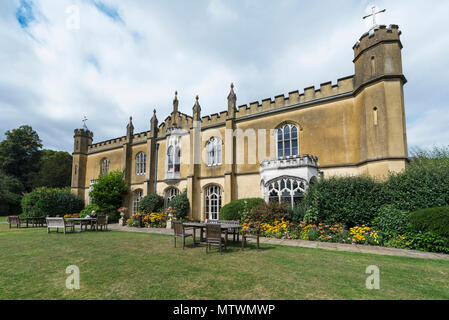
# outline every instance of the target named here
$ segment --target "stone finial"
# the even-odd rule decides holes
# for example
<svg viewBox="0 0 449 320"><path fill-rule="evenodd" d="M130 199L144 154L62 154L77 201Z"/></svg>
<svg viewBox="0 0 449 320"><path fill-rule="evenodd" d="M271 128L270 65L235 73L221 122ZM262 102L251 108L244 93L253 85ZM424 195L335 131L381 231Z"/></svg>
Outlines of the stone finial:
<svg viewBox="0 0 449 320"><path fill-rule="evenodd" d="M179 101L177 96L178 92L176 90L175 92L175 96L173 102L173 114L177 114L178 112L178 107Z"/></svg>
<svg viewBox="0 0 449 320"><path fill-rule="evenodd" d="M201 115L201 108L199 102L199 97L197 94L195 98L196 100L195 105L193 107L193 119L196 121L200 121Z"/></svg>
<svg viewBox="0 0 449 320"><path fill-rule="evenodd" d="M127 126L127 138L128 140L132 139L134 132L134 127L132 123L132 116L130 116L128 125Z"/></svg>
<svg viewBox="0 0 449 320"><path fill-rule="evenodd" d="M235 117L236 107L236 103L237 97L234 91L234 85L235 84L231 83L231 87L230 92L227 99L228 99L228 118L233 118Z"/></svg>

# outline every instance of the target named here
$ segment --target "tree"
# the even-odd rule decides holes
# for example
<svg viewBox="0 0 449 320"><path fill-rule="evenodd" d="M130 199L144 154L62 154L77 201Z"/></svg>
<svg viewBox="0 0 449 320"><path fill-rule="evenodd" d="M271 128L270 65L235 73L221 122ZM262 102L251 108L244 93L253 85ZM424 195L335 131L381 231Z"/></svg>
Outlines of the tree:
<svg viewBox="0 0 449 320"><path fill-rule="evenodd" d="M22 193L24 190L22 183L17 179L13 177L7 175L0 170L0 216L4 215L15 214L20 214L20 204Z"/></svg>
<svg viewBox="0 0 449 320"><path fill-rule="evenodd" d="M99 215L108 215L112 221L118 220L119 215L117 210L122 204L124 198L128 192L128 187L123 177L123 172L116 170L118 171L113 171L107 174L100 175L89 194L92 200L92 203L98 205L100 209Z"/></svg>
<svg viewBox="0 0 449 320"><path fill-rule="evenodd" d="M40 167L38 172L34 174L33 183L33 187L39 187L62 188L68 186L70 186L71 182L72 164L72 157L69 153L50 150L42 150L42 156L40 162Z"/></svg>
<svg viewBox="0 0 449 320"><path fill-rule="evenodd" d="M0 169L4 171L4 173L20 180L27 191L31 191L32 187L32 174L38 171L40 162L42 143L37 133L33 130L31 126L24 125L5 133L6 139L0 142Z"/></svg>
<svg viewBox="0 0 449 320"><path fill-rule="evenodd" d="M187 191L186 188L183 192L175 196L171 199L169 203L169 207L173 207L176 211L175 215L178 219L186 217L188 214L190 206L189 201L187 195Z"/></svg>

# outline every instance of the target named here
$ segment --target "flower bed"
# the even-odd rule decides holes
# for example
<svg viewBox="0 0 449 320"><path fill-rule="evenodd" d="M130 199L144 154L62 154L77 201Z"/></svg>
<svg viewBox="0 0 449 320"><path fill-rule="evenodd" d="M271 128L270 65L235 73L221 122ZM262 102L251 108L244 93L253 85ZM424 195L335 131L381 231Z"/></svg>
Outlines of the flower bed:
<svg viewBox="0 0 449 320"><path fill-rule="evenodd" d="M139 220L140 218L142 222L142 226L146 228L166 228L167 214L163 212L159 212L161 213L152 213L148 214L144 213L137 213L131 216L127 221L127 225L130 227L139 227Z"/></svg>
<svg viewBox="0 0 449 320"><path fill-rule="evenodd" d="M324 242L351 244L358 244L405 249L410 249L433 252L449 253L448 240L438 236L430 232L422 233L408 233L395 235L383 233L365 225L348 228L341 224L334 225L318 224L295 223L282 219L269 223L261 223L260 226L261 235L269 238L286 239L297 239ZM248 232L249 228L255 227L256 223L245 223L242 232Z"/></svg>

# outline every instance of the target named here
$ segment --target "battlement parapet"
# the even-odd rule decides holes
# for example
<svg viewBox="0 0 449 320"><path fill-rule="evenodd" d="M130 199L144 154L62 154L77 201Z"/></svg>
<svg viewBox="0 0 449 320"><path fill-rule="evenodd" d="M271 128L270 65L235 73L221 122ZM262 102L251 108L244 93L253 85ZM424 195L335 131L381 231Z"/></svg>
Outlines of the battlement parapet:
<svg viewBox="0 0 449 320"><path fill-rule="evenodd" d="M96 143L89 146L88 149L89 152L100 151L106 149L110 149L108 148L122 146L126 141L126 136L122 136L122 137L112 139Z"/></svg>
<svg viewBox="0 0 449 320"><path fill-rule="evenodd" d="M75 129L74 132L74 136L80 136L84 137L93 138L93 132L89 131L91 130L79 129Z"/></svg>
<svg viewBox="0 0 449 320"><path fill-rule="evenodd" d="M359 40L353 47L355 60L356 60L361 53L372 46L380 42L385 41L399 41L400 43L400 38L401 32L398 25L392 24L387 27L386 25L381 25L363 34Z"/></svg>
<svg viewBox="0 0 449 320"><path fill-rule="evenodd" d="M290 92L286 98L284 94L273 97L274 99L270 98L264 99L260 102L256 101L249 104L249 107L247 104L239 106L236 112L236 118L239 118L260 113L294 105L313 101L331 97L354 91L354 76L350 76L344 78L338 79L337 84L332 85L332 82L328 82L321 84L319 89L317 89L313 86L305 88L303 93L301 95L298 90Z"/></svg>

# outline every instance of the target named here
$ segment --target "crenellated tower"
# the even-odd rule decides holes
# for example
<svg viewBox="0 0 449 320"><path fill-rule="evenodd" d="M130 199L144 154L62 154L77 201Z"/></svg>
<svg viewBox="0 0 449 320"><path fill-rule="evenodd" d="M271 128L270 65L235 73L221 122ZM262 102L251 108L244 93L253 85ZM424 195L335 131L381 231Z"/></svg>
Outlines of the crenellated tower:
<svg viewBox="0 0 449 320"><path fill-rule="evenodd" d="M354 63L355 67L354 88L355 105L358 110L358 114L360 126L359 132L360 136L359 143L360 161L367 164L367 173L375 175L377 171L397 171L405 166L408 156L404 102L403 86L407 81L403 73L401 52L402 46L400 38L401 32L396 24L388 26L382 25L374 28L363 35L353 48L354 52Z"/></svg>
<svg viewBox="0 0 449 320"><path fill-rule="evenodd" d="M84 189L86 182L86 173L87 161L88 147L92 145L93 139L93 133L86 128L80 129L74 129L74 147L72 155L73 156L72 167L72 178L71 189L72 193L84 199L85 195L84 196L85 189Z"/></svg>

